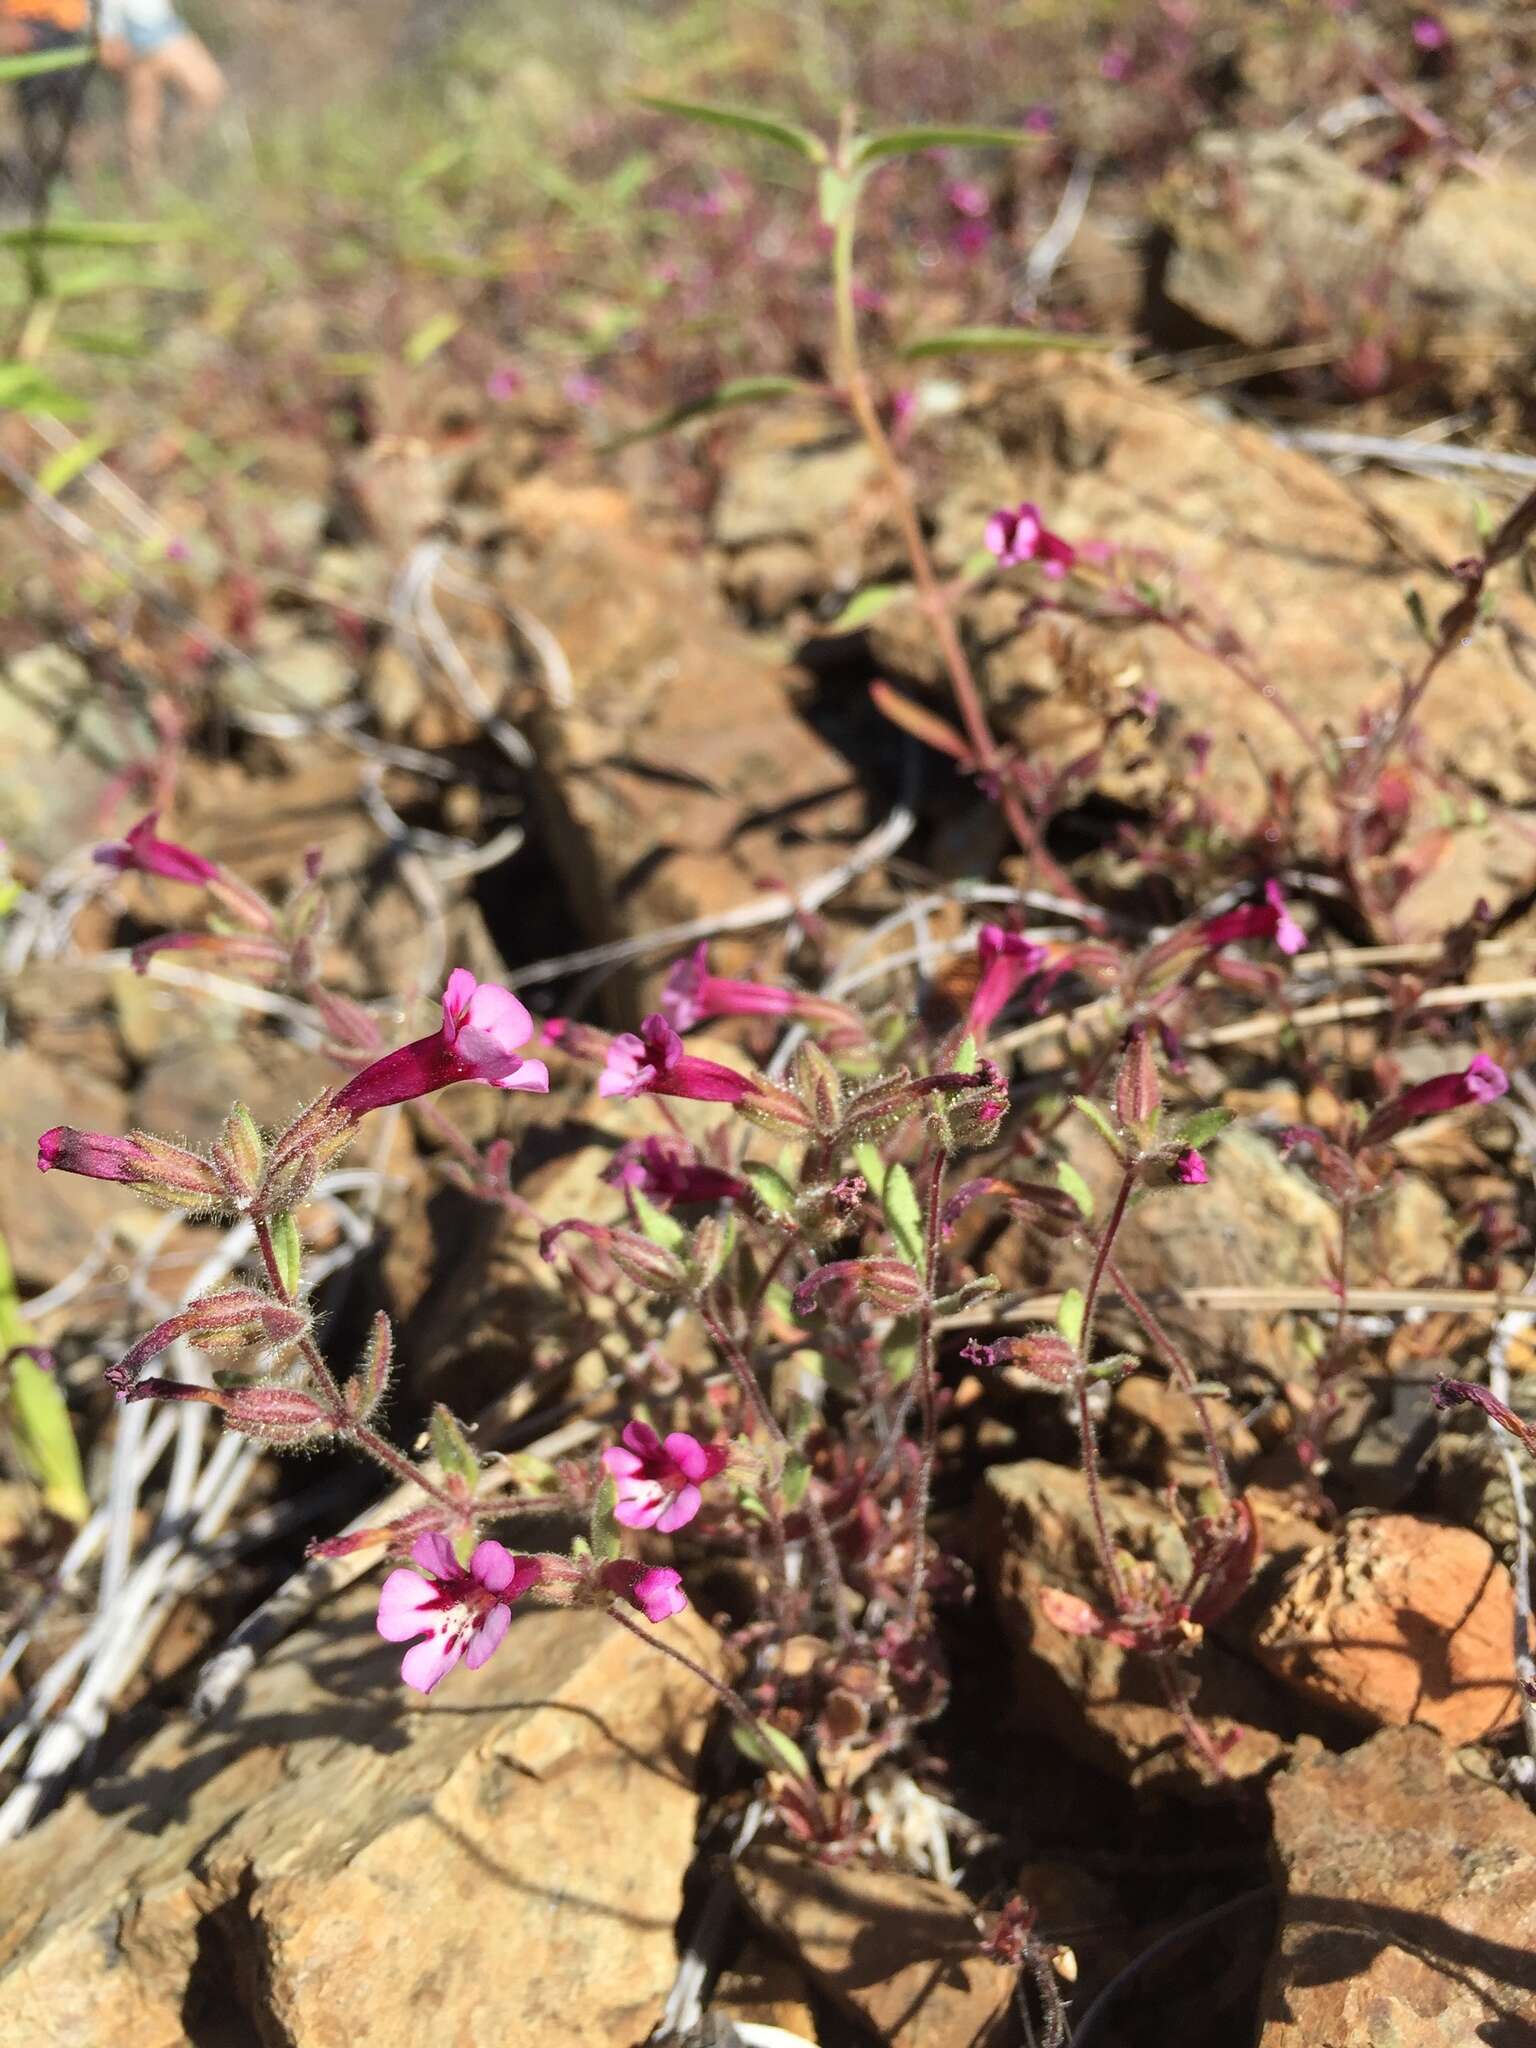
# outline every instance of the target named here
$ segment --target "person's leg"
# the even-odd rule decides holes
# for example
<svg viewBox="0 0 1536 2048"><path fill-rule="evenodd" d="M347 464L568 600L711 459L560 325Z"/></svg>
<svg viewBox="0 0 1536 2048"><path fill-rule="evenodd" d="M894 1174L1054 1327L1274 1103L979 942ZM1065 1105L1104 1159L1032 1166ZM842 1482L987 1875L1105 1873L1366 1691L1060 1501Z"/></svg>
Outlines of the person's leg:
<svg viewBox="0 0 1536 2048"><path fill-rule="evenodd" d="M163 108L163 89L161 77L152 58L131 62L124 73L125 131L130 176L140 195L147 194L158 175L160 138Z"/></svg>
<svg viewBox="0 0 1536 2048"><path fill-rule="evenodd" d="M183 102L185 131L190 137L200 133L224 101L228 89L224 74L207 46L191 31L182 31L144 60L146 67L154 66L162 90L168 86Z"/></svg>

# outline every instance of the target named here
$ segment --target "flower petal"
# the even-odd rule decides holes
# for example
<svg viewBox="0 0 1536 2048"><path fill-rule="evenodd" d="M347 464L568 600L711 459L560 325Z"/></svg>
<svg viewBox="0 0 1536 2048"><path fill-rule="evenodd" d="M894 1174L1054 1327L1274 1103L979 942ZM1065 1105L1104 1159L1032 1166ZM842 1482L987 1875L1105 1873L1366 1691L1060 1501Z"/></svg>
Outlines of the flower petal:
<svg viewBox="0 0 1536 2048"><path fill-rule="evenodd" d="M452 1580L460 1576L460 1568L452 1546L445 1535L436 1531L423 1534L412 1546L411 1555L414 1561L439 1579Z"/></svg>
<svg viewBox="0 0 1536 2048"><path fill-rule="evenodd" d="M505 1051L515 1051L533 1036L534 1026L529 1012L517 996L500 984L486 983L475 988L469 1004L467 1024L470 1029L491 1039Z"/></svg>
<svg viewBox="0 0 1536 2048"><path fill-rule="evenodd" d="M548 1092L549 1084L548 1069L544 1062L533 1059L522 1059L513 1072L492 1083L498 1089L534 1092Z"/></svg>
<svg viewBox="0 0 1536 2048"><path fill-rule="evenodd" d="M478 1544L470 1560L469 1569L471 1576L482 1586L492 1592L502 1593L512 1581L515 1570L514 1555L495 1539L486 1539Z"/></svg>
<svg viewBox="0 0 1536 2048"><path fill-rule="evenodd" d="M647 1466L657 1464L662 1450L662 1441L656 1430L643 1420L636 1419L629 1422L621 1433L621 1444L638 1457Z"/></svg>
<svg viewBox="0 0 1536 2048"><path fill-rule="evenodd" d="M660 1533L670 1533L684 1526L696 1516L702 1503L701 1491L697 1485L689 1484L679 1490L656 1521L655 1526Z"/></svg>
<svg viewBox="0 0 1536 2048"><path fill-rule="evenodd" d="M456 1666L462 1653L460 1641L443 1630L434 1634L408 1651L401 1664L401 1677L408 1686L427 1694Z"/></svg>
<svg viewBox="0 0 1536 2048"><path fill-rule="evenodd" d="M670 1461L688 1481L697 1481L704 1475L708 1460L705 1448L691 1433L676 1430L664 1439L664 1450Z"/></svg>
<svg viewBox="0 0 1536 2048"><path fill-rule="evenodd" d="M510 1608L499 1601L486 1614L472 1633L464 1658L467 1668L479 1669L494 1653L504 1638L510 1625Z"/></svg>
<svg viewBox="0 0 1536 2048"><path fill-rule="evenodd" d="M456 1040L460 1026L470 1012L478 985L472 972L465 968L457 968L450 975L442 995L443 1030L450 1044Z"/></svg>
<svg viewBox="0 0 1536 2048"><path fill-rule="evenodd" d="M381 1586L376 1621L377 1632L388 1641L407 1641L435 1625L429 1609L438 1596L433 1583L407 1568L400 1568L390 1574Z"/></svg>

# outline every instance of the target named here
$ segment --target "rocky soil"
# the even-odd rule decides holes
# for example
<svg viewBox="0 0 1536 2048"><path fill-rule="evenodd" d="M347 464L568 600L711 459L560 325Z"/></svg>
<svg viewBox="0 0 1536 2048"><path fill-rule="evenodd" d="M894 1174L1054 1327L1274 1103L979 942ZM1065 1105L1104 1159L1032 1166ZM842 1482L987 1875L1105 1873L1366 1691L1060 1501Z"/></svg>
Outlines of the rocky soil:
<svg viewBox="0 0 1536 2048"><path fill-rule="evenodd" d="M330 1464L253 1460L230 1543L180 1579L30 1828L0 1850L0 2048L294 2048L764 2042L1006 2048L1024 2038L1013 1970L981 1950L978 1929L1015 1890L1032 1900L1083 2048L1428 2048L1536 2044L1536 1848L1516 1670L1515 1516L1507 1471L1476 1415L1436 1424L1431 1379L1482 1368L1490 1320L1463 1305L1362 1318L1315 1467L1295 1442L1320 1324L1229 1292L1327 1288L1332 1208L1275 1141L1389 1045L1411 1079L1461 1063L1492 1014L1515 1069L1529 1059L1536 876L1536 603L1527 555L1426 696L1400 798L1420 853L1391 942L1429 948L1477 914L1458 978L1514 991L1412 1040L1375 1037L1391 999L1317 1033L1213 1031L1185 1048L1201 1091L1239 1114L1194 1202L1136 1211L1117 1254L1218 1389L1221 1446L1259 1529L1252 1583L1190 1651L1188 1698L1172 1697L1147 1658L1071 1622L1099 1594L1090 1497L1060 1399L1016 1374L983 1384L953 1348L935 1525L966 1589L945 1620L953 1694L930 1732L937 1769L866 1853L822 1858L770 1825L726 1856L753 1792L704 1684L594 1614L528 1613L499 1661L420 1702L371 1628L374 1579L301 1561L365 1503ZM65 1385L99 1499L117 1423L99 1374L155 1304L178 1299L218 1247L94 1182L32 1172L37 1132L55 1122L208 1139L235 1095L273 1121L335 1078L313 1015L177 969L134 975L126 948L176 921L164 886L92 865L88 847L163 800L183 841L274 888L323 848L328 973L395 1033L421 1024L447 962L520 987L537 1012L632 1024L693 923L716 930L715 961L818 980L919 889L951 893L928 937L959 931L958 882L1017 883L1019 860L975 786L873 707L877 678L924 714L949 715L943 675L872 464L836 409L814 396L671 446L608 447L553 375L493 403L453 355L433 356L346 449L270 421L241 503L163 506L189 547L79 622L79 554L66 531L8 505L13 601L0 625L0 830L26 897L1 934L0 1233ZM1283 822L1297 883L1331 945L1327 813L1295 721L1343 746L1416 659L1418 623L1452 602L1480 520L1464 478L1327 463L1288 436L1334 414L1250 375L1236 404L1199 387L1210 349L1294 346L1298 296L1323 323L1375 247L1393 250L1382 306L1425 356L1473 332L1489 351L1470 407L1520 444L1513 363L1532 361L1531 176L1518 159L1408 195L1350 152L1269 124L1202 134L1157 181L1097 196L1082 236L1135 272L1113 351L916 371L904 459L997 731L1065 791L1051 847L1091 896L1163 922L1192 906L1138 899L1128 838L1197 793L1230 824L1231 881L1244 881ZM346 1333L383 1305L401 1332L406 1442L437 1400L477 1420L476 1448L590 1457L618 1389L697 1364L665 1318L578 1303L538 1252L538 1217L473 1201L455 1176L470 1149L516 1133L515 1193L544 1219L623 1213L604 1169L634 1127L555 1051L552 1092L513 1119L489 1090L457 1089L388 1137L365 1244L329 1312ZM1528 1107L1424 1125L1351 1249L1375 1290L1521 1290L1529 1247ZM1029 498L1062 530L1171 562L1282 693L1156 625L1021 615L1017 588L974 558L988 512ZM1180 1583L1191 1564L1168 1494L1203 1484L1204 1448L1189 1401L1151 1372L1105 1397L1103 1506L1115 1540ZM69 1537L10 1466L0 1496L5 1623L37 1630L0 1682L8 1716L90 1621L89 1574L55 1580ZM968 1264L1028 1301L1069 1284L1063 1251L1024 1222L999 1218L959 1233ZM1045 1019L1017 1055L1031 1089L1078 1085L1073 1034ZM693 1655L724 1672L734 1597L723 1574L682 1627ZM235 1683L196 1692L208 1655L277 1594ZM1152 305L1199 335L1176 371L1138 323ZM1103 1198L1103 1156L1061 1131L1049 1148ZM1536 1362L1521 1326L1500 1326L1522 1413ZM170 1539L149 1488L131 1538L137 1558ZM1184 1739L1191 1710L1223 1751L1219 1783ZM334 1249L344 1230L318 1202L305 1229ZM122 460L153 495L147 434ZM1231 58L1262 99L1263 52Z"/></svg>

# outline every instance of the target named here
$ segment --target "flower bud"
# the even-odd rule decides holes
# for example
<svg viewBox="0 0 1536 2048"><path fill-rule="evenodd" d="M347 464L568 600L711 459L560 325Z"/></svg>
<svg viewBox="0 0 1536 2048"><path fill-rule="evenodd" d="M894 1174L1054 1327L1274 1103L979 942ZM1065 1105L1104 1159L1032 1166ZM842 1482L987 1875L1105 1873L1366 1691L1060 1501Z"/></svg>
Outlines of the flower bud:
<svg viewBox="0 0 1536 2048"><path fill-rule="evenodd" d="M1057 1332L1041 1331L1021 1337L1007 1338L988 1344L974 1339L963 1348L962 1357L977 1369L987 1370L1014 1367L1052 1385L1065 1386L1073 1383L1081 1363L1076 1348Z"/></svg>
<svg viewBox="0 0 1536 2048"><path fill-rule="evenodd" d="M379 1310L374 1319L369 1340L357 1372L343 1390L348 1413L354 1420L366 1421L383 1399L388 1389L393 1359L392 1328L387 1314Z"/></svg>
<svg viewBox="0 0 1536 2048"><path fill-rule="evenodd" d="M265 1147L259 1130L245 1105L237 1102L232 1108L212 1149L213 1162L231 1197L242 1207L249 1203L259 1188L265 1161Z"/></svg>
<svg viewBox="0 0 1536 2048"><path fill-rule="evenodd" d="M824 1137L836 1130L843 1109L843 1088L837 1072L821 1048L808 1039L798 1050L793 1063L792 1084L815 1130Z"/></svg>
<svg viewBox="0 0 1536 2048"><path fill-rule="evenodd" d="M58 1170L129 1185L148 1198L196 1212L230 1207L228 1194L216 1170L197 1154L139 1131L120 1138L61 1125L44 1132L38 1141L38 1171Z"/></svg>
<svg viewBox="0 0 1536 2048"><path fill-rule="evenodd" d="M1161 1106L1161 1090L1154 1057L1145 1027L1137 1022L1130 1027L1115 1087L1115 1108L1117 1119L1123 1128L1142 1135Z"/></svg>
<svg viewBox="0 0 1536 2048"><path fill-rule="evenodd" d="M801 1281L794 1294L794 1307L797 1317L813 1312L825 1290L833 1288L846 1292L880 1310L894 1314L910 1313L920 1305L923 1293L922 1280L913 1267L904 1260L892 1257L839 1260L815 1269Z"/></svg>
<svg viewBox="0 0 1536 2048"><path fill-rule="evenodd" d="M224 1391L220 1402L226 1423L239 1433L279 1447L296 1447L315 1442L334 1433L336 1424L333 1415L317 1398L299 1389L272 1385L260 1385Z"/></svg>
<svg viewBox="0 0 1536 2048"><path fill-rule="evenodd" d="M240 1288L200 1299L145 1334L104 1376L119 1393L134 1387L147 1363L182 1340L207 1353L291 1342L309 1327L305 1312L252 1288Z"/></svg>

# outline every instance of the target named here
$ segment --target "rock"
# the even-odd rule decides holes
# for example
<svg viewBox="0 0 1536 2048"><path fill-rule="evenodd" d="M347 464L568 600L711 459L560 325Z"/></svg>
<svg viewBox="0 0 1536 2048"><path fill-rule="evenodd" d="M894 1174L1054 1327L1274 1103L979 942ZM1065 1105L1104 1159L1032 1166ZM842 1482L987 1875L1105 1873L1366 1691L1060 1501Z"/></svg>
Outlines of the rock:
<svg viewBox="0 0 1536 2048"><path fill-rule="evenodd" d="M1423 656L1403 594L1416 587L1433 619L1456 597L1448 566L1478 544L1462 486L1368 474L1347 479L1212 409L1153 389L1109 363L1045 357L978 392L964 421L940 424L939 477L925 497L924 514L953 539L944 562L978 547L986 502L1032 498L1067 537L1156 549L1177 565L1178 587L1237 631L1307 731L1353 731L1364 709L1393 703L1402 678ZM1101 632L1036 625L1004 637L981 635L980 681L995 706L996 725L1032 756L1062 767L1096 743L1127 686L1155 689L1162 705L1154 723L1126 726L1157 771L1115 757L1101 773L1124 779L1136 807L1153 813L1187 783L1189 738L1210 736L1209 784L1240 817L1259 815L1266 772L1296 773L1311 757L1284 717L1215 661L1158 630ZM1497 606L1510 631L1474 633L1442 667L1417 713L1428 772L1415 780L1411 838L1442 830L1444 817L1432 770L1441 763L1460 785L1518 808L1536 796L1536 744L1529 743L1529 686L1511 649L1536 630L1536 607L1510 572L1496 586ZM1480 853L1468 868L1497 911L1536 883L1536 853L1474 827ZM1337 826L1314 775L1300 797L1299 843L1324 857ZM882 648L901 616L894 606L874 627L875 659L927 681L921 646ZM1460 837L1435 872L1437 882L1462 852ZM985 585L966 605L966 622L991 591ZM913 461L923 470L931 460L919 435Z"/></svg>
<svg viewBox="0 0 1536 2048"><path fill-rule="evenodd" d="M114 777L131 762L152 756L159 742L135 698L91 674L85 663L65 648L44 643L13 656L0 671L0 836L14 853L48 865L99 836L100 810Z"/></svg>
<svg viewBox="0 0 1536 2048"><path fill-rule="evenodd" d="M1275 1827L1275 1859L1284 1888L1281 1923L1264 1990L1259 2048L1469 2048L1475 2042L1530 2048L1536 2028L1536 1817L1510 1795L1459 1772L1454 1757L1427 1728L1382 1731L1345 1756L1308 1749L1269 1789Z"/></svg>
<svg viewBox="0 0 1536 2048"><path fill-rule="evenodd" d="M123 1187L56 1170L41 1176L36 1168L37 1140L44 1130L66 1123L121 1136L132 1126L123 1092L82 1070L67 1073L32 1047L0 1050L0 1228L23 1291L43 1290L66 1278L89 1253L99 1233L110 1230L134 1200Z"/></svg>
<svg viewBox="0 0 1536 2048"><path fill-rule="evenodd" d="M195 1146L205 1145L217 1135L233 1102L242 1100L263 1129L281 1128L320 1093L343 1077L344 1069L317 1052L304 1051L274 1034L223 1042L203 1036L196 1043L164 1053L146 1069L135 1095L135 1121L144 1130Z"/></svg>
<svg viewBox="0 0 1536 2048"><path fill-rule="evenodd" d="M859 437L827 439L824 421L819 432L806 420L785 414L760 426L731 463L716 501L711 524L712 537L719 546L732 550L784 539L823 543L855 526L858 508L874 486L877 465L867 445Z"/></svg>
<svg viewBox="0 0 1536 2048"><path fill-rule="evenodd" d="M428 2039L470 2048L612 2048L642 2039L657 2017L676 1964L674 1930L697 1817L689 1775L711 1701L701 1683L597 1614L535 1609L516 1616L501 1652L477 1674L460 1669L428 1700L398 1682L399 1651L373 1635L376 1584L358 1586L260 1666L221 1721L201 1730L177 1721L5 1854L6 1925L0 1931L0 2043L6 2048L72 2048L116 2042L147 2048L254 2041L282 2048L415 2048ZM667 1625L695 1656L712 1659L714 1638L694 1616Z"/></svg>
<svg viewBox="0 0 1536 2048"><path fill-rule="evenodd" d="M753 1937L728 1971L723 1973L709 2001L709 2011L732 2022L777 2027L814 2044L819 2039L815 2016L808 2002L808 1989L803 1971L792 1958L759 1937Z"/></svg>
<svg viewBox="0 0 1536 2048"><path fill-rule="evenodd" d="M1098 1606L1104 1602L1085 1481L1079 1470L1038 1459L988 1469L979 1503L978 1547L1012 1652L1016 1682L1010 1705L1015 1719L1048 1732L1090 1763L1136 1786L1153 1782L1188 1791L1203 1782L1150 1658L1092 1637L1068 1634L1045 1617L1039 1600L1043 1588L1058 1588ZM1220 1642L1207 1635L1182 1665L1195 1684L1191 1707L1217 1741L1236 1738L1224 1761L1230 1779L1263 1774L1280 1758L1295 1720L1277 1688ZM1116 1545L1159 1565L1174 1587L1184 1585L1190 1559L1181 1534L1164 1502L1148 1488L1110 1477L1102 1486L1107 1521Z"/></svg>
<svg viewBox="0 0 1536 2048"><path fill-rule="evenodd" d="M1513 1724L1518 1710L1513 1667L1514 1595L1508 1574L1484 1539L1474 1532L1396 1514L1351 1517L1296 1565L1254 1635L1254 1650L1269 1670L1300 1694L1368 1726L1428 1725L1452 1743L1476 1743Z"/></svg>
<svg viewBox="0 0 1536 2048"><path fill-rule="evenodd" d="M1304 323L1332 314L1342 323L1359 296L1362 272L1390 242L1393 254L1387 305L1376 309L1420 341L1439 334L1524 338L1536 330L1536 180L1507 173L1484 179L1452 174L1427 198L1362 174L1336 154L1293 133L1210 133L1197 140L1186 169L1165 188L1160 208L1174 243L1162 282L1168 297L1211 327L1259 349L1293 338Z"/></svg>
<svg viewBox="0 0 1536 2048"><path fill-rule="evenodd" d="M984 2048L1004 2040L1014 1976L978 1953L978 1927L967 1900L941 1884L900 1871L817 1864L789 1848L769 1846L754 1850L734 1866L745 1903L761 1924L798 1957L819 1985L881 2038L902 2048Z"/></svg>
<svg viewBox="0 0 1536 2048"><path fill-rule="evenodd" d="M737 905L766 883L794 885L832 866L867 822L843 760L795 714L779 672L747 635L729 622L703 570L624 525L551 519L547 484L536 501L541 525L522 521L520 531L548 533L526 568L502 566L505 594L535 612L562 644L576 682L573 708L541 707L526 723L541 765L533 786L542 828L587 937L604 939ZM639 980L625 973L607 984L613 1016L633 1019L639 1000Z"/></svg>

